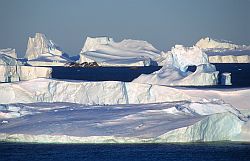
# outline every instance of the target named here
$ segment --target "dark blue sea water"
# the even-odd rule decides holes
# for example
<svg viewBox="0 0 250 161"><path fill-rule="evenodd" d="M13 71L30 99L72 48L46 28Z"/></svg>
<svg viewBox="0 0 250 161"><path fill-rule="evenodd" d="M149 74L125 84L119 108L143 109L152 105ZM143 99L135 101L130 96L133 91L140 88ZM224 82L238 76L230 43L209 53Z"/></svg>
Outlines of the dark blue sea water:
<svg viewBox="0 0 250 161"><path fill-rule="evenodd" d="M147 74L151 73L160 69L162 67L153 66L149 66L151 67L93 67L76 68L62 67L53 67L53 70L52 77L58 79L71 79L76 80L97 81L120 81L129 82L138 77L142 74ZM218 86L218 88L241 87L250 87L250 64L214 64L220 73L219 75L222 73L226 72L230 72L232 77L232 86Z"/></svg>
<svg viewBox="0 0 250 161"><path fill-rule="evenodd" d="M250 144L242 143L222 142L217 143L201 143L179 144L33 144L11 143L0 143L0 160L3 161L18 161L16 160L30 161L53 160L58 161L67 161L65 160L74 161L78 160L85 161L154 161L250 161Z"/></svg>

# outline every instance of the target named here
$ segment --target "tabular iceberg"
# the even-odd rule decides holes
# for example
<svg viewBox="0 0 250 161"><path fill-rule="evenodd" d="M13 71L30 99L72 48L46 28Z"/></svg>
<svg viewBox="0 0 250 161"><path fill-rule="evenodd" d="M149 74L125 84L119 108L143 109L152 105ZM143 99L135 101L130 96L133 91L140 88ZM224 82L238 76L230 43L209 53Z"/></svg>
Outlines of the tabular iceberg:
<svg viewBox="0 0 250 161"><path fill-rule="evenodd" d="M242 45L238 45L231 43L233 42L225 41L214 40L212 39L207 37L207 38L202 39L197 42L196 45L197 46L203 50L209 57L209 62L212 63L250 63L250 46Z"/></svg>
<svg viewBox="0 0 250 161"><path fill-rule="evenodd" d="M0 105L0 141L42 142L47 143L143 143L166 142L179 142L202 141L234 140L245 139L244 141L250 141L245 138L241 137L241 128L244 128L244 135L249 134L246 127L249 123L249 119L233 108L229 105L223 103L209 102L185 102L171 103L130 105L98 106L89 106L77 104L63 103L46 103Z"/></svg>
<svg viewBox="0 0 250 161"><path fill-rule="evenodd" d="M151 74L143 74L134 80L132 82L141 83L154 84L174 86L200 86L213 85L217 85L218 81L218 72L213 64L209 64L207 55L199 48L195 46L186 48L180 45L176 45L172 50L166 53L162 54L161 62L160 63L164 65L160 70L155 72ZM189 66L197 66L196 71L192 73L187 70Z"/></svg>
<svg viewBox="0 0 250 161"><path fill-rule="evenodd" d="M160 56L160 52L147 42L146 41L134 40L127 39L120 42L114 42L112 38L105 37L101 37L95 38L87 37L85 44L80 53L80 58L79 62L81 63L86 62L96 62L101 66L145 66L154 65L154 60L158 57Z"/></svg>
<svg viewBox="0 0 250 161"><path fill-rule="evenodd" d="M68 57L52 40L48 40L45 36L45 35L40 33L36 33L34 38L32 38L30 37L28 41L27 49L25 57L26 58L28 59L28 63L33 66L63 66L65 63L72 62Z"/></svg>

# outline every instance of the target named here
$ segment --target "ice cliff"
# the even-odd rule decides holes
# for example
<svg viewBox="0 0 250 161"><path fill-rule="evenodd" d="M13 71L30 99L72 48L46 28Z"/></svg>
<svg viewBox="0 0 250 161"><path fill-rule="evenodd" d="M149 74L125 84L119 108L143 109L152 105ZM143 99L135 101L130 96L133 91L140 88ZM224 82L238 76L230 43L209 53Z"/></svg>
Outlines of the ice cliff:
<svg viewBox="0 0 250 161"><path fill-rule="evenodd" d="M180 45L176 45L171 51L162 54L161 61L158 62L164 66L160 70L155 72L151 74L143 74L134 80L132 81L137 83L156 84L160 85L179 86L197 86L216 85L218 82L218 72L215 67L215 66L209 63L207 55L199 48L195 46L193 47L184 47ZM196 66L195 72L188 71L188 66Z"/></svg>
<svg viewBox="0 0 250 161"><path fill-rule="evenodd" d="M61 66L68 62L72 62L71 61L68 57L52 40L48 40L45 35L40 33L36 33L34 38L29 37L26 53L25 58L29 59L28 60L28 63L33 66Z"/></svg>
<svg viewBox="0 0 250 161"><path fill-rule="evenodd" d="M224 41L214 40L210 38L207 37L200 40L196 43L196 47L197 46L203 50L209 57L209 62L212 63L250 63L250 46L242 45L237 45L233 43L228 41Z"/></svg>
<svg viewBox="0 0 250 161"><path fill-rule="evenodd" d="M101 66L144 66L155 65L155 61L154 63L155 58L160 56L160 52L152 46L152 45L145 41L127 39L120 42L114 42L112 38L104 37L99 37L95 38L87 37L85 44L80 53L80 58L79 62L81 63L86 62L96 62Z"/></svg>
<svg viewBox="0 0 250 161"><path fill-rule="evenodd" d="M188 96L177 90L172 88L148 85L144 84L130 83L109 81L105 82L91 82L69 81L63 81L48 79L37 79L35 80L21 82L14 84L0 84L0 92L2 96L0 99L0 103L16 103L49 102L68 102L84 104L98 104L102 105L107 104L131 104L163 102L186 100L190 100Z"/></svg>
<svg viewBox="0 0 250 161"><path fill-rule="evenodd" d="M37 78L51 78L51 74L52 70L51 68L39 67L23 66L21 61L20 63L16 58L16 54L14 49L1 49L0 52L0 82L16 82L22 80L29 80Z"/></svg>

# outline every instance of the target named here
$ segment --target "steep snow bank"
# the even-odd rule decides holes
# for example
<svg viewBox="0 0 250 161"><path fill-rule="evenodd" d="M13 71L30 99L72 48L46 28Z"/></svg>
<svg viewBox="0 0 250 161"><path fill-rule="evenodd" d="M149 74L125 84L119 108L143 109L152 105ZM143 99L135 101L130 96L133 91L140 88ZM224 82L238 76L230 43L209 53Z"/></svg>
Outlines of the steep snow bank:
<svg viewBox="0 0 250 161"><path fill-rule="evenodd" d="M112 38L104 37L93 38L87 37L86 41L82 50L80 53L80 63L87 62L96 62L101 66L147 66L152 64L152 60L159 56L159 51L152 46L152 45L145 41L135 40L129 40L131 39L120 41L122 42L114 42Z"/></svg>
<svg viewBox="0 0 250 161"><path fill-rule="evenodd" d="M197 47L189 47L187 48L180 45L176 45L172 50L162 55L163 61L162 59L161 64L164 64L160 70L148 75L143 74L134 80L132 82L141 83L154 84L174 86L197 86L212 85L216 85L218 81L218 73L219 73L216 69L214 65L209 64L207 55L203 51ZM194 73L187 71L188 67L194 65L198 67Z"/></svg>

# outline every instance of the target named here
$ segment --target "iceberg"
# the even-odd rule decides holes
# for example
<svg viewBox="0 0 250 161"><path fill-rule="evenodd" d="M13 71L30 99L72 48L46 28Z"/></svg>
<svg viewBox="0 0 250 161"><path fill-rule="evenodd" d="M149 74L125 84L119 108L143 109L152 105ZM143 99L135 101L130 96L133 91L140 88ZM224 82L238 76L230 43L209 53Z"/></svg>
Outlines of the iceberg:
<svg viewBox="0 0 250 161"><path fill-rule="evenodd" d="M202 49L209 57L209 62L212 63L250 63L250 46L242 45L237 45L229 41L225 41L215 40L212 39L207 37L200 40L196 43L196 46Z"/></svg>
<svg viewBox="0 0 250 161"><path fill-rule="evenodd" d="M184 47L181 45L176 45L171 51L162 54L162 58L165 58L159 63L164 64L160 70L155 72L151 74L142 74L137 78L132 81L136 83L156 84L160 85L177 86L200 86L217 85L218 81L218 76L219 72L216 70L215 66L209 63L207 55L199 48L195 46L193 47ZM193 72L188 71L188 66L196 66L196 70Z"/></svg>
<svg viewBox="0 0 250 161"><path fill-rule="evenodd" d="M221 76L221 84L224 85L232 85L231 80L231 73L225 72L227 73L222 73Z"/></svg>
<svg viewBox="0 0 250 161"><path fill-rule="evenodd" d="M208 37L204 38L203 38L199 40L196 44L196 46L202 49L233 49L238 48L241 46L231 43L233 42L222 40L214 40Z"/></svg>
<svg viewBox="0 0 250 161"><path fill-rule="evenodd" d="M86 105L67 103L44 103L18 104L0 105L0 140L3 141L53 143L148 143L181 142L206 141L239 140L250 141L244 136L249 135L249 119L238 111L227 104L215 102L187 102L183 102L152 104L139 104L135 105L131 104L121 105Z"/></svg>
<svg viewBox="0 0 250 161"><path fill-rule="evenodd" d="M15 52L15 49L12 49L8 48L6 49L0 49L0 65L9 65L13 66L17 65L21 65L21 63L17 61L17 56Z"/></svg>
<svg viewBox="0 0 250 161"><path fill-rule="evenodd" d="M92 82L70 81L66 81L40 78L32 80L20 82L13 84L0 84L0 92L2 97L0 97L0 102L5 104L14 103L54 102L67 102L85 104L90 105L121 104L131 104L163 102L167 102L185 100L189 100L189 96L184 94L176 89L167 87L155 86L145 84L141 84L126 82L106 81L108 82Z"/></svg>
<svg viewBox="0 0 250 161"><path fill-rule="evenodd" d="M40 33L36 33L34 38L29 37L26 53L25 58L29 59L28 60L28 64L32 65L33 66L63 66L65 63L72 62L72 60L70 60L68 55L61 50L52 40L48 40L45 35Z"/></svg>
<svg viewBox="0 0 250 161"><path fill-rule="evenodd" d="M108 81L100 82L84 82L78 81L60 80L39 78L31 80L14 83L6 83L0 84L0 91L1 95L0 100L1 104L20 103L52 102L61 102L76 103L88 105L105 105L128 104L142 104L168 102L189 101L196 101L196 102L208 100L222 100L227 103L231 104L231 105L240 109L247 109L250 103L248 97L250 94L249 88L231 89L217 89L209 88L205 90L192 88L177 87L173 87L127 82Z"/></svg>
<svg viewBox="0 0 250 161"><path fill-rule="evenodd" d="M16 56L15 49L1 49L0 52L0 82L16 82L24 80L29 80L37 78L51 78L52 70L51 68L41 67L23 66L23 63L17 60Z"/></svg>
<svg viewBox="0 0 250 161"><path fill-rule="evenodd" d="M15 51L16 50L11 48L7 48L5 49L0 49L0 53L3 54L4 54L10 57L17 59L17 55Z"/></svg>
<svg viewBox="0 0 250 161"><path fill-rule="evenodd" d="M0 82L12 82L19 81L20 79L18 73L17 68L21 63L16 60L17 56L15 52L15 49L11 49L10 48L6 49L0 49Z"/></svg>
<svg viewBox="0 0 250 161"><path fill-rule="evenodd" d="M7 65L9 66L0 65L0 82L16 82L25 80L29 80L39 78L51 78L52 74L52 69L47 67L41 67L23 66L18 66L20 65L12 66Z"/></svg>
<svg viewBox="0 0 250 161"><path fill-rule="evenodd" d="M126 39L120 42L114 42L112 38L106 37L99 37L95 38L87 37L86 41L80 53L80 58L79 63L88 62L96 62L100 66L144 66L155 65L155 59L160 56L160 52L152 46L152 45L145 41Z"/></svg>
<svg viewBox="0 0 250 161"><path fill-rule="evenodd" d="M192 88L176 87L172 87L126 82L128 83L111 81L105 82L87 82L63 80L45 79L40 78L21 82L0 84L0 92L2 97L0 99L0 141L7 141L35 142L46 143L148 143L171 142L215 141L227 140L238 141L249 141L249 115L240 111L249 111L249 99L247 99L250 93L250 89L226 89L228 90L214 89L204 90Z"/></svg>

